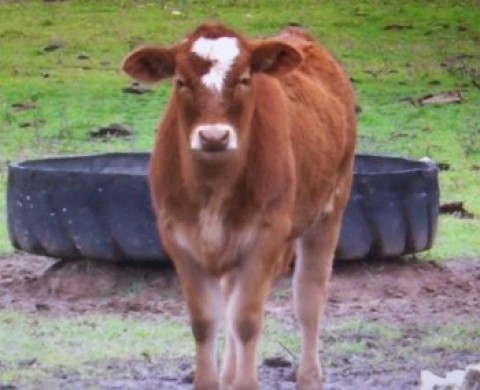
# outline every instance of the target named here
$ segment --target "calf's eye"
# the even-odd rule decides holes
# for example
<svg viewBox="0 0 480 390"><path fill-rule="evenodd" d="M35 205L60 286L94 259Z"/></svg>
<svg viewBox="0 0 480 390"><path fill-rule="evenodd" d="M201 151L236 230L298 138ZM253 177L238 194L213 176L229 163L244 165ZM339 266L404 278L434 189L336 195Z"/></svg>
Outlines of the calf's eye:
<svg viewBox="0 0 480 390"><path fill-rule="evenodd" d="M187 85L185 81L185 80L178 78L175 79L175 84L177 88L182 89L180 88L185 88Z"/></svg>
<svg viewBox="0 0 480 390"><path fill-rule="evenodd" d="M250 77L245 77L247 76L240 78L238 82L238 85L241 86L249 86L250 84Z"/></svg>

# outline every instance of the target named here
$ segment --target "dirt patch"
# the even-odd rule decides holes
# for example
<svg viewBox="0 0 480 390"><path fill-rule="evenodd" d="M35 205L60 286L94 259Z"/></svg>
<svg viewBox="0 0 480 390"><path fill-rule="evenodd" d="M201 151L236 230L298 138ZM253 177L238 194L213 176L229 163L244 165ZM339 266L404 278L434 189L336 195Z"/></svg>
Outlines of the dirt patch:
<svg viewBox="0 0 480 390"><path fill-rule="evenodd" d="M323 355L327 389L412 389L418 386L419 371L423 368L436 369L440 373L480 361L479 348L454 353L430 350L416 346L435 324L446 324L453 320L467 322L477 318L480 311L480 262L461 260L441 264L419 261L391 260L379 262L354 262L337 264L335 268L326 321L327 331L322 335L327 352ZM72 315L88 312L118 313L146 317L185 317L177 276L169 266L129 266L87 261L64 262L36 256L17 254L0 258L0 309L18 309L32 314L48 312L53 315ZM152 388L168 389L191 388L193 362L184 360L173 363L177 369L171 373L162 367L173 367L171 362L145 360L102 362L102 374L87 379L71 372L53 374L48 388L80 389L93 386L97 388L147 389ZM294 368L293 359L274 358L266 359L259 370L263 389L294 389ZM294 323L290 291L291 276L278 280L268 306L267 315L280 318L287 323ZM354 319L360 323L376 323L387 324L399 330L400 335L386 341L369 333L343 333L339 336L328 330L332 325ZM365 348L361 353L342 352L331 355L327 350L340 340L347 342L362 342ZM442 363L433 368L427 354L438 353L442 356ZM405 351L415 351L416 356L405 355Z"/></svg>
<svg viewBox="0 0 480 390"><path fill-rule="evenodd" d="M469 317L480 309L480 262L470 261L457 261L441 264L430 262L399 260L382 262L346 264L337 267L333 280L333 287L330 298L329 315L336 318L353 314L362 315L371 320L379 320L384 319L391 323L402 325L412 325L459 319L463 316Z"/></svg>

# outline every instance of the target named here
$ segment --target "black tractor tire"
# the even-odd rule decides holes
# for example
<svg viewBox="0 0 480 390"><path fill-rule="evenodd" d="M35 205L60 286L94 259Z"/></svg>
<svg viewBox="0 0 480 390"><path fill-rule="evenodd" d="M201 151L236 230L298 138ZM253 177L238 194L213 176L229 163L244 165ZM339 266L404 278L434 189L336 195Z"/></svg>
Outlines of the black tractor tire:
<svg viewBox="0 0 480 390"><path fill-rule="evenodd" d="M111 261L169 261L158 236L147 183L147 170L149 158L148 153L131 153L43 159L8 164L7 215L9 236L14 247L31 253L66 259L84 258ZM431 163L399 158L360 155L356 157L354 180L351 196L344 215L340 239L336 254L338 260L393 257L422 251L431 248L435 234L438 219L439 195L436 166Z"/></svg>

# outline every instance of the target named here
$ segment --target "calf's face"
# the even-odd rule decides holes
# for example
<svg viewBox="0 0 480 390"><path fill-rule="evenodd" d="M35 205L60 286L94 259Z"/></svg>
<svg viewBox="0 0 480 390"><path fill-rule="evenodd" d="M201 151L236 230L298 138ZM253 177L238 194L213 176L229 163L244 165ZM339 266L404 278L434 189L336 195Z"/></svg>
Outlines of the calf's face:
<svg viewBox="0 0 480 390"><path fill-rule="evenodd" d="M277 75L290 71L301 62L302 56L296 49L287 44L272 40L249 42L227 30L219 30L218 27L206 25L177 45L169 48L153 47L143 47L129 54L123 63L123 70L132 77L143 82L156 82L166 78L173 78L174 84L173 96L179 128L188 147L194 157L207 161L222 161L239 152L247 141L251 126L256 94L255 74L260 72Z"/></svg>
<svg viewBox="0 0 480 390"><path fill-rule="evenodd" d="M180 52L177 58L174 78L175 84L175 96L178 102L179 120L182 129L187 135L190 148L195 156L205 159L222 159L238 152L253 108L251 74L246 58L246 51L237 37L224 36L217 38L210 38L200 37L192 41L184 52Z"/></svg>

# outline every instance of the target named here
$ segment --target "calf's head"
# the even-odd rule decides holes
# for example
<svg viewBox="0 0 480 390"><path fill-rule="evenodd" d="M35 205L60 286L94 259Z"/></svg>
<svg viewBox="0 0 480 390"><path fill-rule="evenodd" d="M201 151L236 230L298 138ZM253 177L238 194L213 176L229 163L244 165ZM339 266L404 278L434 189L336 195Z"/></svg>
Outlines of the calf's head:
<svg viewBox="0 0 480 390"><path fill-rule="evenodd" d="M215 161L227 159L240 151L247 140L251 126L257 86L256 74L264 73L274 76L282 75L296 67L302 60L302 54L290 45L272 39L260 41L247 41L236 33L220 25L214 24L204 24L178 44L168 48L152 46L143 47L130 53L123 62L122 68L128 75L142 82L152 83L167 78L174 78L173 104L179 127L190 150L195 157L207 161Z"/></svg>

